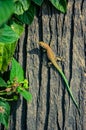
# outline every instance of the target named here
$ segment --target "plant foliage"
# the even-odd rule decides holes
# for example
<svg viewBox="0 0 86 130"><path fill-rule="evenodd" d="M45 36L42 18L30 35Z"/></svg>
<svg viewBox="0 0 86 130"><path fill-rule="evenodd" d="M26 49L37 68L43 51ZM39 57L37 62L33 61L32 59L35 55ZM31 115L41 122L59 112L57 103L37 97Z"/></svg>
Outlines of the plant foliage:
<svg viewBox="0 0 86 130"><path fill-rule="evenodd" d="M65 13L67 9L67 1L65 0L50 0L50 2L54 5L52 6L57 7L55 8L59 10L64 13Z"/></svg>
<svg viewBox="0 0 86 130"><path fill-rule="evenodd" d="M23 96L23 98L24 98L28 101L30 101L32 98L32 96L30 92L28 92L28 88L29 88L28 84L28 80L26 79L24 79L24 73L22 68L18 62L13 58L12 61L12 66L10 72L9 80L6 83L4 79L0 77L0 88L2 88L0 92L0 121L4 126L5 124L6 129L8 126L8 124L10 112L10 107L7 101L13 101L18 99L19 95L19 94Z"/></svg>
<svg viewBox="0 0 86 130"><path fill-rule="evenodd" d="M18 15L20 15L24 13L26 11L27 11L30 5L30 0L17 0L15 3L15 12L14 13Z"/></svg>
<svg viewBox="0 0 86 130"><path fill-rule="evenodd" d="M10 81L13 81L16 77L19 83L20 82L24 80L24 73L22 68L18 62L13 58L12 63L12 68L10 72Z"/></svg>
<svg viewBox="0 0 86 130"><path fill-rule="evenodd" d="M10 18L14 11L14 5L13 0L0 0L0 25L2 25L4 23Z"/></svg>
<svg viewBox="0 0 86 130"><path fill-rule="evenodd" d="M0 122L4 125L5 125L6 128L8 128L8 125L10 113L10 104L9 106L8 102L1 100L0 101Z"/></svg>

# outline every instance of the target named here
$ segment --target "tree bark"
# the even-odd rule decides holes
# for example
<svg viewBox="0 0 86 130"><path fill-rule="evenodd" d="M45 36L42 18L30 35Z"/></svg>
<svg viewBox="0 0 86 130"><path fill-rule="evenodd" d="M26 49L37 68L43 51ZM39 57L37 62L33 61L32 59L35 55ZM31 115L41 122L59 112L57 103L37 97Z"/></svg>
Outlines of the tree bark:
<svg viewBox="0 0 86 130"><path fill-rule="evenodd" d="M17 48L16 56L23 67L25 72L25 76L28 78L30 87L29 90L32 94L33 98L31 102L27 103L21 96L20 100L12 105L12 111L10 123L10 130L85 130L86 122L86 69L85 71L86 63L86 42L85 44L86 38L86 0L69 0L67 8L67 13L63 14L55 9L52 5L46 2L38 11L37 16L35 16L33 23L29 26L25 26L25 32L21 38ZM43 41L49 44L57 56L58 55L64 57L65 59L64 63L58 63L67 78L74 96L79 105L81 112L81 117L79 115L76 108L67 92L64 82L54 66L48 67L48 60L46 54L43 50L37 43L40 41Z"/></svg>

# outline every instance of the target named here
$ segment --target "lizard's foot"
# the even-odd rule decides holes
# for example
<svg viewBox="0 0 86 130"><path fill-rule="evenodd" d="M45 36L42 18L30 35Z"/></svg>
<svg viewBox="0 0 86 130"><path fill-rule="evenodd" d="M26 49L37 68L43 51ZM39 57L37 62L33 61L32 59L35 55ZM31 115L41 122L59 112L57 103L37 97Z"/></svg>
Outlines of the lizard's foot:
<svg viewBox="0 0 86 130"><path fill-rule="evenodd" d="M48 67L49 67L53 64L51 62L48 62Z"/></svg>
<svg viewBox="0 0 86 130"><path fill-rule="evenodd" d="M65 58L63 57L58 56L54 59L57 61L64 62L65 60Z"/></svg>

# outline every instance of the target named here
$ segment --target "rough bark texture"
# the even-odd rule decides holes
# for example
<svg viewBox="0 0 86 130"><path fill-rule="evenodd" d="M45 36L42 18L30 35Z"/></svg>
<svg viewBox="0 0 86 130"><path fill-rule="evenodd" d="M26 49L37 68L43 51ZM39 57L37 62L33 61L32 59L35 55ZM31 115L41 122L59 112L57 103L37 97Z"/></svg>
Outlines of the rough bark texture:
<svg viewBox="0 0 86 130"><path fill-rule="evenodd" d="M33 100L29 103L28 103L22 98L17 102L12 105L12 111L9 130L86 130L86 69L85 71L86 63L86 8L86 0L69 0L66 15L59 12L53 7L47 3L42 6L38 11L38 13L33 22L32 25L25 27L25 32L20 40L17 50L16 56L23 67L26 74L25 74L29 81L30 88L30 92L31 92L33 96ZM61 56L65 58L65 63L59 63L59 66L62 67L62 70L65 74L68 80L71 87L72 92L80 107L81 112L81 116L79 116L78 112L70 98L66 89L63 81L58 73L52 65L49 69L48 64L48 60L45 52L36 44L40 41L43 41L49 44L55 53L57 55Z"/></svg>

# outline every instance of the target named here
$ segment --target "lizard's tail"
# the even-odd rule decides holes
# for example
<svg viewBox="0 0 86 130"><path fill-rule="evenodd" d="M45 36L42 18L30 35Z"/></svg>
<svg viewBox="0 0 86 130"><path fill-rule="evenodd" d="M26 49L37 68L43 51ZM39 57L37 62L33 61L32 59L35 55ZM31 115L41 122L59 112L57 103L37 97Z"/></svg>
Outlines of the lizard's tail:
<svg viewBox="0 0 86 130"><path fill-rule="evenodd" d="M57 69L59 73L62 77L62 78L64 81L66 85L67 90L73 102L78 110L78 111L80 115L80 110L78 104L75 99L73 95L67 80L64 74L57 64L54 64Z"/></svg>

